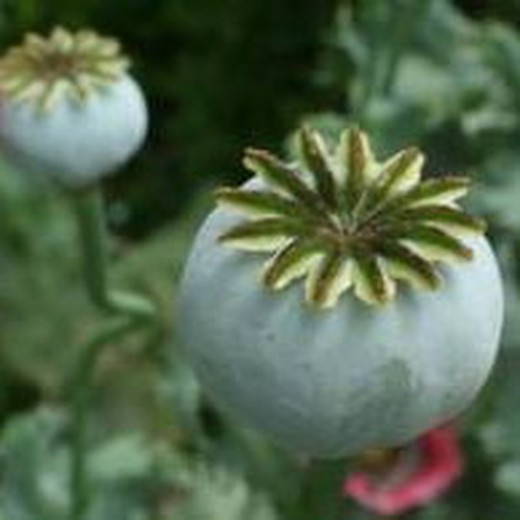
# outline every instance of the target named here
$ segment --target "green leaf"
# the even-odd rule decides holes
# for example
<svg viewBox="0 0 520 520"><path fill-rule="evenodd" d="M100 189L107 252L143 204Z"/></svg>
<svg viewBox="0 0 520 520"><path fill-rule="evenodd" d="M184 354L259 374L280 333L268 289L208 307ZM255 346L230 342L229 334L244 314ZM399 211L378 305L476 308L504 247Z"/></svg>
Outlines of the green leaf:
<svg viewBox="0 0 520 520"><path fill-rule="evenodd" d="M495 484L497 488L505 492L516 496L520 496L520 460L511 460L499 466L495 476Z"/></svg>
<svg viewBox="0 0 520 520"><path fill-rule="evenodd" d="M484 35L487 44L485 48L484 56L498 78L504 81L512 90L516 91L520 86L520 42L516 31L509 27L495 23L487 26Z"/></svg>
<svg viewBox="0 0 520 520"><path fill-rule="evenodd" d="M239 474L231 471L224 467L216 466L212 467L201 464L192 472L191 483L187 485L180 496L172 502L171 515L166 517L167 520L181 519L186 520L277 520L277 515L273 506L264 494L251 488L243 477Z"/></svg>
<svg viewBox="0 0 520 520"><path fill-rule="evenodd" d="M520 177L518 167L520 164L520 154L517 153L510 158L511 164L499 164L500 171L508 177L498 185L488 186L478 192L474 198L475 205L480 212L487 215L495 225L505 229L516 236L520 236L520 211L518 211L520 196Z"/></svg>
<svg viewBox="0 0 520 520"><path fill-rule="evenodd" d="M40 408L36 412L19 417L10 422L0 438L0 466L2 474L0 493L0 513L4 513L9 519L34 520L49 519L64 520L68 508L67 461L63 448L59 443L65 429L65 418L59 411L48 408Z"/></svg>
<svg viewBox="0 0 520 520"><path fill-rule="evenodd" d="M133 479L146 477L153 468L154 462L153 440L138 432L134 432L118 436L103 443L91 452L89 459L89 466L92 476L97 479L106 483L126 479Z"/></svg>

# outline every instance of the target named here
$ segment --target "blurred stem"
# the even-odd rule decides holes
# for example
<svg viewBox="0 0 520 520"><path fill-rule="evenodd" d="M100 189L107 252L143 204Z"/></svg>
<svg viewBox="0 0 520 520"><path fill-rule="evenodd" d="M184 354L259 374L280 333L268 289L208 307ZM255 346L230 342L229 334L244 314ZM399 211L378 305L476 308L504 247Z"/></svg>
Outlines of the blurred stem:
<svg viewBox="0 0 520 520"><path fill-rule="evenodd" d="M120 319L105 326L89 341L84 345L75 371L71 380L72 392L72 440L70 492L72 499L70 515L70 520L84 520L89 503L90 486L88 481L87 460L87 445L86 438L88 418L88 411L93 377L98 358L104 347L109 344L136 329L140 324L134 320L125 318Z"/></svg>
<svg viewBox="0 0 520 520"><path fill-rule="evenodd" d="M391 96L401 59L416 28L418 21L429 8L430 4L429 0L421 1L409 0L402 2L394 1L389 21L381 24L379 29L369 42L370 46L370 56L366 67L362 93L355 109L355 117L364 128L368 130L367 114L374 99L380 96L385 97ZM388 33L389 37L383 37Z"/></svg>
<svg viewBox="0 0 520 520"><path fill-rule="evenodd" d="M98 359L105 346L120 339L144 327L151 327L156 325L157 310L154 305L144 297L130 293L112 291L109 286L108 269L107 235L101 189L96 186L75 194L72 199L77 222L85 285L90 300L100 311L112 318L109 323L103 323L96 334L82 349L71 383L72 400L71 493L71 505L70 520L84 520L89 506L89 492L86 437L89 402L93 377Z"/></svg>
<svg viewBox="0 0 520 520"><path fill-rule="evenodd" d="M309 460L302 469L302 478L297 510L294 520L314 520L318 518L326 519L339 518L346 518L346 501L342 495L342 487L344 479L348 472L347 467L347 461L341 459L336 461L316 460Z"/></svg>
<svg viewBox="0 0 520 520"><path fill-rule="evenodd" d="M391 24L393 31L390 36L390 40L384 67L382 72L381 85L381 93L386 96L391 95L398 69L401 57L408 44L410 39L413 34L418 21L421 17L421 14L428 10L429 6L429 1L424 1L409 0L400 8L394 8Z"/></svg>
<svg viewBox="0 0 520 520"><path fill-rule="evenodd" d="M377 76L378 66L378 55L376 46L372 46L370 54L371 54L371 58L365 69L363 89L354 109L354 117L365 130L367 130L366 117L370 106L373 99L376 95Z"/></svg>
<svg viewBox="0 0 520 520"><path fill-rule="evenodd" d="M76 215L82 256L84 278L87 292L92 303L100 310L106 313L116 315L126 315L147 320L153 319L156 315L156 310L153 304L143 297L133 294L113 291L109 290L108 271L107 234L103 206L102 194L100 188L96 186L73 195L73 203Z"/></svg>

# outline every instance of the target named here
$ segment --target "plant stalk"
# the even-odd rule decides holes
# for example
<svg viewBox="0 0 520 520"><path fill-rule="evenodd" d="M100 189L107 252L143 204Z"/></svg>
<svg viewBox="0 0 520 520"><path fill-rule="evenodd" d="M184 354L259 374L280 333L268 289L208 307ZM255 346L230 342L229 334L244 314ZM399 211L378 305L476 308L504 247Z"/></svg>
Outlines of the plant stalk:
<svg viewBox="0 0 520 520"><path fill-rule="evenodd" d="M105 347L146 326L154 326L156 319L156 307L144 297L135 294L111 291L109 286L108 271L107 234L103 208L102 194L99 186L74 194L72 200L78 227L79 242L83 266L83 276L88 297L95 307L109 318L110 322L104 322L92 339L84 345L70 384L72 398L71 403L72 427L70 488L71 494L70 520L85 520L90 502L90 486L88 480L87 453L87 439L88 411L94 373L100 355Z"/></svg>
<svg viewBox="0 0 520 520"><path fill-rule="evenodd" d="M113 315L126 315L147 320L153 319L157 313L153 304L143 297L133 294L113 291L109 290L108 269L107 236L103 205L102 193L98 187L94 187L73 195L73 204L77 221L85 284L88 296L93 304L102 312Z"/></svg>
<svg viewBox="0 0 520 520"><path fill-rule="evenodd" d="M98 358L104 347L136 329L138 325L137 321L126 318L120 318L103 328L89 341L83 347L78 364L71 380L72 402L71 469L70 488L72 500L70 515L71 520L83 520L86 515L90 501L90 486L88 480L87 455L87 445L86 438L88 419L88 411L91 392L93 375Z"/></svg>

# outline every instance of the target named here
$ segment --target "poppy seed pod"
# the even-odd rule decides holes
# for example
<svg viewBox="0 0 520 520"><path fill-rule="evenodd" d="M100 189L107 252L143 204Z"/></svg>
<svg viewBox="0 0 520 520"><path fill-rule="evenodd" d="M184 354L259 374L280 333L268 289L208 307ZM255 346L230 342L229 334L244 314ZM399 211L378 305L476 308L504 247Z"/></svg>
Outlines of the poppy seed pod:
<svg viewBox="0 0 520 520"><path fill-rule="evenodd" d="M148 116L144 98L139 86L126 71L130 62L120 53L119 44L114 40L101 37L90 31L83 30L73 34L61 28L56 28L48 39L29 33L21 46L12 48L0 61L0 143L3 153L17 166L31 173L46 174L66 188L80 188L93 184L125 163L140 148L146 133Z"/></svg>
<svg viewBox="0 0 520 520"><path fill-rule="evenodd" d="M300 153L297 162L285 163L263 150L246 150L245 164L256 176L239 189L225 188L216 191L218 206L203 223L188 259L181 288L178 327L188 356L209 393L225 409L269 435L294 452L319 457L343 456L371 448L398 446L459 414L469 405L485 382L496 356L503 316L503 294L495 256L483 235L484 222L466 214L457 202L468 191L468 178L457 177L420 180L424 157L417 149L407 149L382 162L375 160L366 135L356 130L345 130L335 151L329 151L319 134L304 128L299 134Z"/></svg>

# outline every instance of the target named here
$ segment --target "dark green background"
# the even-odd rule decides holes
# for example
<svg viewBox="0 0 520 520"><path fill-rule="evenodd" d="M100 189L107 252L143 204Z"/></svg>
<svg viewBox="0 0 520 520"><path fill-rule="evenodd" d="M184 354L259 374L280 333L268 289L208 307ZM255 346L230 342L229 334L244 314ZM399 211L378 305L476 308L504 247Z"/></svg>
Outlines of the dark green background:
<svg viewBox="0 0 520 520"><path fill-rule="evenodd" d="M110 1L88 0L4 0L0 42L5 45L16 41L28 30L47 32L58 23L71 28L88 26L120 38L134 62L134 73L147 93L151 114L151 129L146 147L128 168L128 172L109 182L111 199L126 207L122 219L116 219L120 231L135 238L147 234L170 218L178 215L192 195L203 185L216 179L243 179L245 174L240 167L241 150L251 142L278 149L287 133L308 112L333 109L339 106L343 87L336 88L324 85L313 75L327 42L328 35L339 0L124 0ZM459 0L459 4L471 15L479 18L500 17L513 22L520 20L520 4L517 0L479 1ZM369 4L375 0L356 0L353 4Z"/></svg>
<svg viewBox="0 0 520 520"><path fill-rule="evenodd" d="M379 156L415 143L428 154L425 174L464 173L476 182L467 206L486 219L503 275L506 298L506 319L500 354L488 384L469 411L457 419L466 466L464 478L442 499L399 520L518 520L520 516L520 83L520 1L462 1L440 0L110 0L0 0L0 44L15 44L28 29L46 33L58 24L73 28L87 26L121 39L134 62L134 73L146 91L151 113L151 130L145 147L124 171L106 182L112 230L110 280L114 286L145 294L159 304L160 330L156 337L126 337L108 347L96 370L89 417L89 461L96 469L92 482L93 503L100 509L89 520L369 520L375 517L341 495L341 483L349 470L347 460L305 464L221 414L200 389L175 340L175 308L179 278L196 229L211 203L209 188L219 182L238 182L247 175L239 163L243 147L252 144L283 152L296 125L304 119L333 137L342 126L361 123L372 135ZM67 453L70 438L69 383L83 341L99 327L100 318L84 295L74 221L65 194L26 178L0 162L0 520L65 520Z"/></svg>

